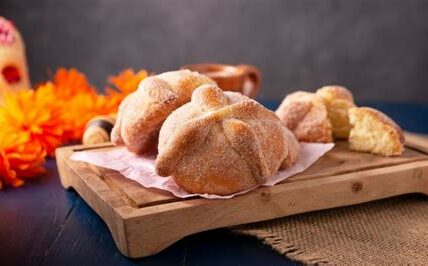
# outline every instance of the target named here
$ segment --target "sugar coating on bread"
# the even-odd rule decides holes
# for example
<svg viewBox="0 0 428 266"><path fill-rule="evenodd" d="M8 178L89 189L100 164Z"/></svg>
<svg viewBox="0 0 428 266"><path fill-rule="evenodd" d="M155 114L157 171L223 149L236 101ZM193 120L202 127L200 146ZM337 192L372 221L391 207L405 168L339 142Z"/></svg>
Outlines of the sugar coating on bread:
<svg viewBox="0 0 428 266"><path fill-rule="evenodd" d="M401 154L404 150L404 136L402 131L398 125L393 120L383 113L374 109L366 107L361 107L359 108L351 108L349 111L349 116L352 127L349 137L349 141L350 149L358 151L369 152L386 156L396 156Z"/></svg>
<svg viewBox="0 0 428 266"><path fill-rule="evenodd" d="M320 96L329 101L340 99L340 100L344 100L350 102L354 102L354 99L352 93L346 88L342 86L334 85L328 85L330 86L326 86L322 87L316 91L316 94Z"/></svg>
<svg viewBox="0 0 428 266"><path fill-rule="evenodd" d="M190 100L192 92L201 85L206 84L217 84L207 76L187 70L176 71L168 72L144 79L139 85L138 89L133 93L126 97L124 101L120 104L117 120L111 134L112 142L117 145L125 145L131 151L135 153L142 153L150 151L156 148L160 127L168 115L173 111Z"/></svg>
<svg viewBox="0 0 428 266"><path fill-rule="evenodd" d="M172 176L177 184L189 193L204 193L222 195L227 195L257 186L264 183L268 177L274 175L282 165L289 167L296 160L299 148L294 137L281 123L274 113L268 110L255 101L241 94L232 92L224 92L215 85L203 85L194 91L191 101L174 111L165 121L160 131L158 149L159 153L156 162L156 172L162 176Z"/></svg>
<svg viewBox="0 0 428 266"><path fill-rule="evenodd" d="M326 105L327 110L329 119L332 125L332 131L334 139L346 139L348 138L351 127L349 120L348 111L350 108L355 107L355 105L352 93L346 88L344 87L333 85L335 86L325 86L317 90L316 94L322 97Z"/></svg>
<svg viewBox="0 0 428 266"><path fill-rule="evenodd" d="M283 133L288 145L288 154L285 159L282 163L280 169L285 169L292 165L295 161L297 161L300 149L299 143L293 133L289 130L284 130Z"/></svg>
<svg viewBox="0 0 428 266"><path fill-rule="evenodd" d="M332 126L328 118L327 108L326 107L323 99L314 93L298 91L286 96L276 111L276 114L287 128L291 130L299 141L306 142L315 142L328 143L333 141L332 132Z"/></svg>

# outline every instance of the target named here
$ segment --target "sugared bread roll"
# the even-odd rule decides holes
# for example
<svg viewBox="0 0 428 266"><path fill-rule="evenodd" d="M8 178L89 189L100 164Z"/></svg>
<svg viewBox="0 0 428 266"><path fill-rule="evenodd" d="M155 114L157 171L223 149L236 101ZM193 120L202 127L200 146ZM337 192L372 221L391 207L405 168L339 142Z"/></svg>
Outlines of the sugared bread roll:
<svg viewBox="0 0 428 266"><path fill-rule="evenodd" d="M328 117L332 125L333 138L338 139L348 139L349 133L351 126L349 122L349 118L348 113L349 108L355 107L353 96L349 90L343 87L339 86L326 86L317 90L315 93L323 98L327 108Z"/></svg>
<svg viewBox="0 0 428 266"><path fill-rule="evenodd" d="M306 142L316 142L327 143L333 141L332 134L332 126L329 120L326 106L322 97L312 93L299 91L294 93L287 95L275 113L278 116L285 126L293 132L299 141Z"/></svg>
<svg viewBox="0 0 428 266"><path fill-rule="evenodd" d="M192 193L203 193L223 195L231 194L263 184L269 176L274 175L280 168L287 167L293 163L297 157L299 146L295 138L281 123L276 115L255 101L239 93L231 92L224 92L215 85L204 85L194 91L191 101L174 111L165 121L160 131L158 149L159 153L156 162L156 171L161 176L172 176L177 184L186 191Z"/></svg>
<svg viewBox="0 0 428 266"><path fill-rule="evenodd" d="M349 117L352 128L350 132L349 139L350 149L358 151L369 152L386 156L391 156L400 155L404 150L404 136L402 131L396 123L386 115L379 111L368 107L362 107L358 108L353 108L349 109Z"/></svg>
<svg viewBox="0 0 428 266"><path fill-rule="evenodd" d="M194 90L201 85L206 84L216 84L213 80L204 75L186 70L168 72L144 79L139 85L138 89L127 97L120 105L117 120L111 134L112 142L117 145L125 145L131 152L138 153L143 153L155 149L157 142L159 131L162 124L169 114L176 109L189 101Z"/></svg>

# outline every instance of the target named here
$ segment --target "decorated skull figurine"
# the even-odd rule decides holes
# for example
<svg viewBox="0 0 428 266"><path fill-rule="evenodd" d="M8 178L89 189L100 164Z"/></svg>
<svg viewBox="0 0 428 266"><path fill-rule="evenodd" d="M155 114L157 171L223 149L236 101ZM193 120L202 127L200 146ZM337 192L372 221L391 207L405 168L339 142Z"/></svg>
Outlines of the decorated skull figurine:
<svg viewBox="0 0 428 266"><path fill-rule="evenodd" d="M0 101L3 97L3 94L7 91L16 91L22 89L26 89L30 88L30 83L25 52L25 45L19 32L10 21L0 16Z"/></svg>

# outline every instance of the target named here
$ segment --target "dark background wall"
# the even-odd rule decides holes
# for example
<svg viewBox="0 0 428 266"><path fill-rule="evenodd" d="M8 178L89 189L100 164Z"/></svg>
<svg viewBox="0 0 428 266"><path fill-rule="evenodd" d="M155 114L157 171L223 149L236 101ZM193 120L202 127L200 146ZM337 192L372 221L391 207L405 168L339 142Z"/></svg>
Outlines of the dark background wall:
<svg viewBox="0 0 428 266"><path fill-rule="evenodd" d="M14 21L21 30L26 40L31 74L33 82L44 80L48 69L54 69L60 66L75 67L86 73L94 84L103 87L106 76L127 67L142 68L157 72L175 69L184 64L196 62L248 63L255 65L261 69L264 80L259 99L279 99L292 90L299 89L311 90L326 84L342 84L352 89L359 100L414 101L428 101L428 1L406 0L311 1L307 0L214 0L210 1L192 0L175 1L169 0L102 0L71 0L67 1L49 0L0 0L0 14Z"/></svg>

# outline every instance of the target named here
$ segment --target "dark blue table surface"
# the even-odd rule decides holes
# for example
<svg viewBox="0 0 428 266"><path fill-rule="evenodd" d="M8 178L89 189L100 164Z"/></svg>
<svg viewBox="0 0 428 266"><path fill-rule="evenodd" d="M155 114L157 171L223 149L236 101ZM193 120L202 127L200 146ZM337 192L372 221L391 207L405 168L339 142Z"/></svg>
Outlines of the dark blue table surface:
<svg viewBox="0 0 428 266"><path fill-rule="evenodd" d="M0 192L0 265L132 265L136 264L175 265L290 265L295 264L254 238L235 234L226 229L219 229L197 234L184 238L160 253L150 257L139 259L129 259L123 256L116 248L112 238L105 224L74 191L65 191L60 184L55 160L48 160L46 166L48 171L45 177L17 189L7 189ZM428 104L405 104L369 103L368 105L378 108L388 114L394 119L406 130L422 133L428 133ZM278 104L270 101L264 104L270 108L275 108Z"/></svg>

